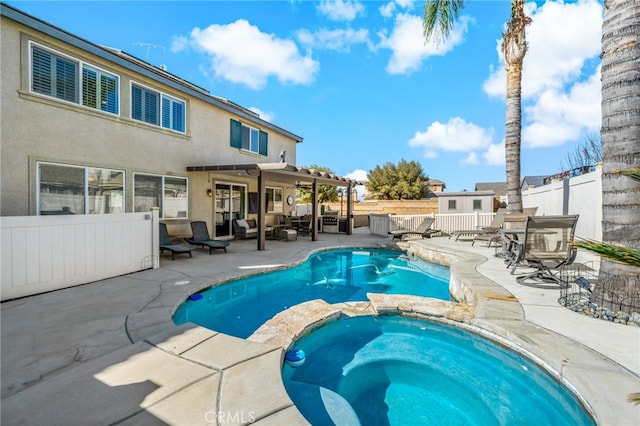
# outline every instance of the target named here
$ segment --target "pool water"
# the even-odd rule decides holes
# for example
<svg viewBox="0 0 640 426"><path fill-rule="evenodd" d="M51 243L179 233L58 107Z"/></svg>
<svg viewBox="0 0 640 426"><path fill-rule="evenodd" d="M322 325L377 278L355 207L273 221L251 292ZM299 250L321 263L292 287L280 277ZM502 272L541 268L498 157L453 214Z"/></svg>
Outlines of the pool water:
<svg viewBox="0 0 640 426"><path fill-rule="evenodd" d="M314 425L513 425L591 425L595 424L572 393L539 367L520 355L472 333L447 325L398 316L364 316L332 321L297 341L293 347L305 351L305 363L296 368L284 364L282 374L287 391L301 413Z"/></svg>
<svg viewBox="0 0 640 426"><path fill-rule="evenodd" d="M242 338L248 337L264 323L280 312L305 301L321 299L330 304L348 301L367 301L366 293L405 294L451 300L448 289L449 269L443 266L408 257L403 253L398 251L375 249L335 249L312 254L306 262L291 268L239 279L201 291L199 300L188 300L179 306L172 319L178 325L189 322L220 332Z"/></svg>

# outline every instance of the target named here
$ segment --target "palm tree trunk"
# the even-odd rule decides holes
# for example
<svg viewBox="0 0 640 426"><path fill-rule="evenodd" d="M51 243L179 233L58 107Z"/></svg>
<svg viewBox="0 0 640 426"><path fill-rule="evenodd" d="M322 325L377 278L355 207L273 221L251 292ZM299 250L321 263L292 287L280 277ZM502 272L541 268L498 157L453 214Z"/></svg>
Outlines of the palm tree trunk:
<svg viewBox="0 0 640 426"><path fill-rule="evenodd" d="M507 186L508 208L509 213L522 213L521 182L520 178L521 168L520 160L521 142L521 94L522 66L526 50L525 27L532 21L524 13L524 0L512 0L511 4L512 12L511 17L507 24L507 31L503 36L503 42L502 47L505 60L505 67L507 74L506 99L505 148L506 176Z"/></svg>
<svg viewBox="0 0 640 426"><path fill-rule="evenodd" d="M521 67L511 66L507 74L506 120L505 135L505 152L508 207L509 213L522 213L521 181L520 177L521 171L520 150L521 152Z"/></svg>
<svg viewBox="0 0 640 426"><path fill-rule="evenodd" d="M640 0L606 0L602 36L602 125L601 129L603 162L602 189L603 193L603 239L605 243L618 244L636 248L640 247L640 185L636 180L620 175L617 171L640 168L640 68L638 64L640 60ZM633 290L638 291L640 287L638 268L611 261L603 257L600 270L597 299L609 301L608 305L613 308ZM640 312L640 306L636 306L635 310Z"/></svg>

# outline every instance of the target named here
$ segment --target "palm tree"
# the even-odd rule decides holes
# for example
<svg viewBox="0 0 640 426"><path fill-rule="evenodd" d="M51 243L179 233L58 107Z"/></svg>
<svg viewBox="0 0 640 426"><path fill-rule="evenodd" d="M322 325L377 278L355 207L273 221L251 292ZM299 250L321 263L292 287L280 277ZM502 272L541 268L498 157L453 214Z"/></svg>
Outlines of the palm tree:
<svg viewBox="0 0 640 426"><path fill-rule="evenodd" d="M506 97L505 152L508 205L509 213L522 213L522 204L520 174L521 120L521 92L522 66L527 47L525 33L525 28L532 20L524 14L525 0L511 0L511 15L507 25L507 31L503 35L502 47L507 75ZM433 38L441 40L447 37L464 5L464 0L427 0L424 7L423 32L427 41Z"/></svg>
<svg viewBox="0 0 640 426"><path fill-rule="evenodd" d="M602 191L603 239L604 244L625 246L636 249L640 247L640 182L637 178L640 167L640 72L637 65L640 60L640 48L638 32L640 25L640 0L605 0L602 38L601 70L602 94L602 120L601 131L603 162ZM608 287L616 297L622 296L638 283L638 267L615 261L603 256L600 267L599 282L607 285L600 286L600 291Z"/></svg>

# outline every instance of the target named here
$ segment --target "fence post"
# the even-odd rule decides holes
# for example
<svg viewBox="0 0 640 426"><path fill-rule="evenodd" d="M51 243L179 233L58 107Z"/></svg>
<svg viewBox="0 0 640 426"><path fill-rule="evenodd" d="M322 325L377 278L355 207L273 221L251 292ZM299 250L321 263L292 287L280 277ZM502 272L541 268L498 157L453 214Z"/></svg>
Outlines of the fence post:
<svg viewBox="0 0 640 426"><path fill-rule="evenodd" d="M480 225L479 218L479 211L475 211L473 217L473 229L475 229L479 228L479 223Z"/></svg>
<svg viewBox="0 0 640 426"><path fill-rule="evenodd" d="M151 251L152 255L153 269L159 268L159 207L152 207L151 210Z"/></svg>

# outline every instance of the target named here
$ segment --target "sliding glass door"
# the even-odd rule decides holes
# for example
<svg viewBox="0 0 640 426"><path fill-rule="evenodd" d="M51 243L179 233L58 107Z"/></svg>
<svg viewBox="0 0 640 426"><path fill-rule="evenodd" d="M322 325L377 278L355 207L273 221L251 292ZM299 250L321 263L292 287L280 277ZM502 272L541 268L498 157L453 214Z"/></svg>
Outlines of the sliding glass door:
<svg viewBox="0 0 640 426"><path fill-rule="evenodd" d="M216 183L215 190L215 197L214 218L213 222L215 226L215 237L233 236L232 227L232 220L237 219L242 219L246 218L246 185L241 185L226 183Z"/></svg>

